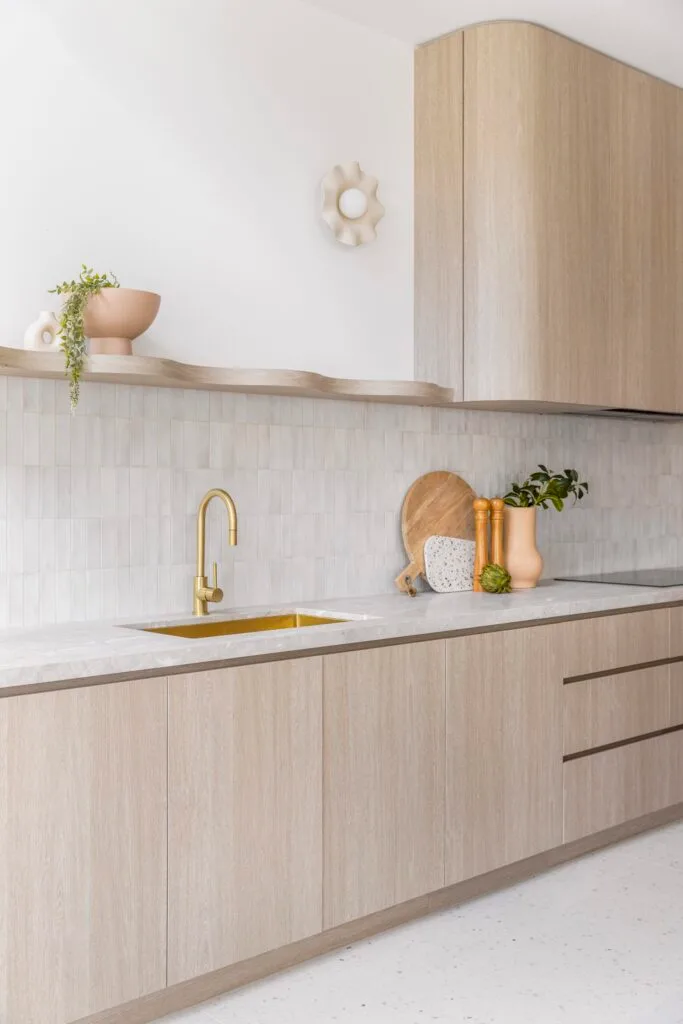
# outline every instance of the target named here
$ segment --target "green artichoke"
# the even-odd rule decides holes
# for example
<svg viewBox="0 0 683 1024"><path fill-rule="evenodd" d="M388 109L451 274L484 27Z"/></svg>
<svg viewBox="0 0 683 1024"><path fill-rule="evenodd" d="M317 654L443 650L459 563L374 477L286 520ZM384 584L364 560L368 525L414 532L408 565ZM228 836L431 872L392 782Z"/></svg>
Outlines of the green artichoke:
<svg viewBox="0 0 683 1024"><path fill-rule="evenodd" d="M504 567L494 563L490 563L484 566L480 575L480 582L484 590L491 593L509 593L511 590L511 576Z"/></svg>

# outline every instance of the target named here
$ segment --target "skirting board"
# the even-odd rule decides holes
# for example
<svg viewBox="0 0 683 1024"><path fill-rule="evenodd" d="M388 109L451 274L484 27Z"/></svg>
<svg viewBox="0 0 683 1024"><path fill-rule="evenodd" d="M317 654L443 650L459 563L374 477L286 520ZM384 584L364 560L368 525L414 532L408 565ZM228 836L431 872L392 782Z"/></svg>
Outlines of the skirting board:
<svg viewBox="0 0 683 1024"><path fill-rule="evenodd" d="M189 1008L239 987L292 967L318 956L437 911L443 910L524 880L572 859L645 831L657 828L683 818L683 804L679 804L546 852L475 878L454 885L242 962L176 985L121 1006L83 1018L72 1024L148 1024L162 1016Z"/></svg>

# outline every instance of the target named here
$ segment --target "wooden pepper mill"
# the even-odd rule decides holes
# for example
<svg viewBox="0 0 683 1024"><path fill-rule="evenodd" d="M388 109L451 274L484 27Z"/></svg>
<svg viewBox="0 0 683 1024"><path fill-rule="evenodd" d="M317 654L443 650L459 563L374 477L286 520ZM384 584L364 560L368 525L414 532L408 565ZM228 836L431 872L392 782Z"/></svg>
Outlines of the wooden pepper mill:
<svg viewBox="0 0 683 1024"><path fill-rule="evenodd" d="M473 589L477 592L483 591L480 580L481 573L488 560L488 538L489 518L491 503L487 498L476 498L473 503L475 519L475 553Z"/></svg>
<svg viewBox="0 0 683 1024"><path fill-rule="evenodd" d="M491 510L491 562L505 568L504 555L504 513L505 503L503 499L499 498L494 498L490 500Z"/></svg>

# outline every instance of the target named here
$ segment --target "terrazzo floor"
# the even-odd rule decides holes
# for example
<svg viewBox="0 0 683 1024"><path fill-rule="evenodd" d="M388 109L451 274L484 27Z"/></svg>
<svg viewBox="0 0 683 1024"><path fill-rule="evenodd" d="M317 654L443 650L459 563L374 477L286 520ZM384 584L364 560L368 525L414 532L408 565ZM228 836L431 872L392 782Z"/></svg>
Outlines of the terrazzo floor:
<svg viewBox="0 0 683 1024"><path fill-rule="evenodd" d="M514 887L380 935L205 1004L196 1009L164 1018L163 1024L411 1024L437 1021L455 1024L683 1024L683 824L676 824L589 856Z"/></svg>

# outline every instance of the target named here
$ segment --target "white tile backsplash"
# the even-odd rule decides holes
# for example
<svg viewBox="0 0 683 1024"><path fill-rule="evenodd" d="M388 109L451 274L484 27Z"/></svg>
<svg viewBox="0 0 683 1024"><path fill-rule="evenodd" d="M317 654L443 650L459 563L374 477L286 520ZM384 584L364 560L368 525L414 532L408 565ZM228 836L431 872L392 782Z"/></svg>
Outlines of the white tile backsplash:
<svg viewBox="0 0 683 1024"><path fill-rule="evenodd" d="M233 493L239 513L239 546L227 548L224 510L214 502L209 513L207 560L218 559L226 605L321 599L392 591L394 578L405 563L399 524L400 506L407 487L423 472L445 468L461 473L478 492L493 496L542 461L557 469L575 465L591 482L591 497L580 506L561 514L540 512L539 544L546 560L546 575L683 562L683 425L571 417L486 412L86 383L76 415L69 415L67 383L0 377L0 625L27 625L75 619L190 611L195 552L195 510L207 488L220 485Z"/></svg>

